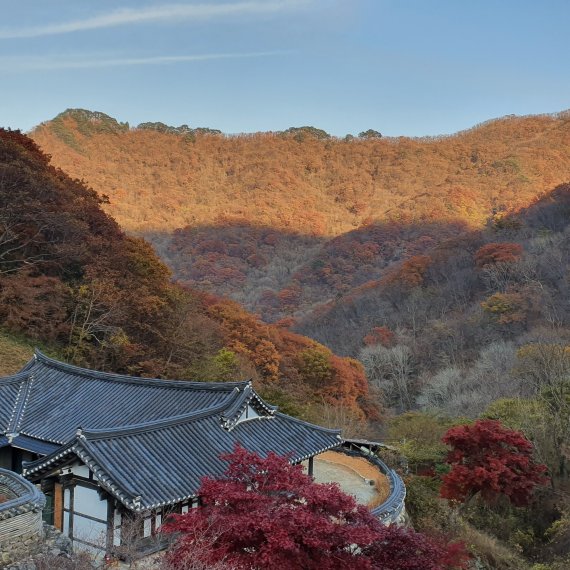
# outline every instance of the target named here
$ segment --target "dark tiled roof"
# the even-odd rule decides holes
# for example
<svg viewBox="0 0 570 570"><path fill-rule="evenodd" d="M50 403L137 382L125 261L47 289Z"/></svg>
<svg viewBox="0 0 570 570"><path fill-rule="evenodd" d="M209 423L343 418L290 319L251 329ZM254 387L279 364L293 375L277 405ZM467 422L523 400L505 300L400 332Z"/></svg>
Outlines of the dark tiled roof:
<svg viewBox="0 0 570 570"><path fill-rule="evenodd" d="M55 451L60 448L60 444L52 443L23 435L19 435L13 439L11 443L12 446L18 448L40 455L47 455Z"/></svg>
<svg viewBox="0 0 570 570"><path fill-rule="evenodd" d="M271 452L291 455L291 461L297 462L322 451L338 446L341 442L338 432L315 426L278 413L239 422L229 429L222 427L225 404L188 415L161 421L110 430L82 430L68 445L45 458L26 465L25 473L32 476L36 473L53 469L56 465L68 462L70 455L75 455L88 465L102 485L130 508L139 510L177 503L196 494L204 475L221 475L227 465L218 458L221 453L230 452L237 443L264 456Z"/></svg>
<svg viewBox="0 0 570 570"><path fill-rule="evenodd" d="M234 388L247 386L248 382L228 383L207 383L145 379L87 370L53 360L37 351L35 357L14 380L0 380L0 421L9 418L2 425L13 422L5 432L17 432L36 438L61 444L69 440L75 433L78 426L88 426L95 429L107 428L162 419L216 405L226 400ZM13 393L20 391L18 399Z"/></svg>
<svg viewBox="0 0 570 570"><path fill-rule="evenodd" d="M256 393L251 386L246 386L240 393L239 397L236 398L230 406L225 409L222 416L223 427L230 428L236 424L247 407L250 406L260 415L265 415L274 413L277 409L276 407L266 404Z"/></svg>
<svg viewBox="0 0 570 570"><path fill-rule="evenodd" d="M271 452L289 455L295 463L341 443L339 432L319 427L282 414L262 400L248 382L228 383L204 383L143 379L90 371L55 361L37 352L35 358L16 379L0 381L0 391L3 387L12 404L5 409L7 433L19 433L14 442L29 445L23 448L48 456L25 466L25 472L34 479L43 473L77 458L87 464L104 487L131 509L140 510L176 503L196 495L202 477L221 475L227 465L218 457L221 453L230 452L237 443L264 456ZM249 405L259 416L243 420L243 414Z"/></svg>
<svg viewBox="0 0 570 570"><path fill-rule="evenodd" d="M20 391L24 382L28 377L28 373L22 372L16 375L0 379L0 431L5 433L10 432L10 428L11 420L13 420L16 412L15 407L18 397Z"/></svg>

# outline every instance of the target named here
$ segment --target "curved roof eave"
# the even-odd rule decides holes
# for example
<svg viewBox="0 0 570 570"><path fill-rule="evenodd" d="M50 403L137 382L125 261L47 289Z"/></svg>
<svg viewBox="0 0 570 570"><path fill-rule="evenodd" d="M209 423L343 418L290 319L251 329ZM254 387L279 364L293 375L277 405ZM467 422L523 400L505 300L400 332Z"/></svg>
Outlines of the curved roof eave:
<svg viewBox="0 0 570 570"><path fill-rule="evenodd" d="M27 477L57 468L69 462L72 455L88 467L104 489L130 509L137 510L142 506L137 499L140 499L127 482L116 483L104 467L105 462L98 458L96 453L85 445L83 435L79 434L70 441L49 455L32 462L23 462L23 475Z"/></svg>

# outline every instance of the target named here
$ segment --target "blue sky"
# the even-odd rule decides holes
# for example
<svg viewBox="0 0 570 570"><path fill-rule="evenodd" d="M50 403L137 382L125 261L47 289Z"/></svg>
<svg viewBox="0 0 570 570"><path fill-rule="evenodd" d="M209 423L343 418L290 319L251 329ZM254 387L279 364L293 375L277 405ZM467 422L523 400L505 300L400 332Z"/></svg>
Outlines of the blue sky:
<svg viewBox="0 0 570 570"><path fill-rule="evenodd" d="M570 43L568 39L570 0L204 0L170 2L147 0L21 0L3 3L0 24L0 126L26 130L72 106L101 111L134 125L147 121L217 128L229 133L280 130L293 126L312 125L339 136L372 128L390 136L451 133L487 119L513 113L519 115L558 111L570 108Z"/></svg>

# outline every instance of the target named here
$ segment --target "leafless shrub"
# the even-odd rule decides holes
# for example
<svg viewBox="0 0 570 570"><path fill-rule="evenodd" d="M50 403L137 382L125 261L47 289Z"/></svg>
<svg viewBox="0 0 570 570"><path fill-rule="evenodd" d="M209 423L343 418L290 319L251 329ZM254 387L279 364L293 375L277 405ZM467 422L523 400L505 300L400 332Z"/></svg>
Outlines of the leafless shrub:
<svg viewBox="0 0 570 570"><path fill-rule="evenodd" d="M79 552L70 556L47 554L43 554L33 558L31 562L35 565L36 570L92 570L96 567L92 558L86 552Z"/></svg>
<svg viewBox="0 0 570 570"><path fill-rule="evenodd" d="M480 351L479 357L470 368L448 367L441 370L428 380L417 399L418 405L423 409L443 412L452 416L463 416L474 417L481 413L490 403L498 399L518 395L520 388L521 381L512 375L516 360L514 345L508 342L497 342L489 345Z"/></svg>
<svg viewBox="0 0 570 570"><path fill-rule="evenodd" d="M367 346L361 350L359 357L365 368L366 374L370 382L382 391L387 405L396 407L401 411L410 409L413 401L412 394L414 378L414 358L411 349L405 345L398 345L391 348L387 348L381 345Z"/></svg>

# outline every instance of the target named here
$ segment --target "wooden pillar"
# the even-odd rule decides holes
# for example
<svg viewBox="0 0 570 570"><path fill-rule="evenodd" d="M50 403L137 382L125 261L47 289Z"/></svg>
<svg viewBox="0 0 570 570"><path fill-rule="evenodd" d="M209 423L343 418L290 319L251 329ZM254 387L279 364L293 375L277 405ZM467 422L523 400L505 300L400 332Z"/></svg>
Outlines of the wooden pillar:
<svg viewBox="0 0 570 570"><path fill-rule="evenodd" d="M63 531L63 484L55 482L54 484L53 497L53 507L54 513L53 524L60 532Z"/></svg>
<svg viewBox="0 0 570 570"><path fill-rule="evenodd" d="M312 477L313 477L314 463L314 457L311 456L308 461L308 475Z"/></svg>
<svg viewBox="0 0 570 570"><path fill-rule="evenodd" d="M106 545L106 552L109 553L112 551L114 543L115 529L115 500L109 496L107 500L107 522Z"/></svg>

